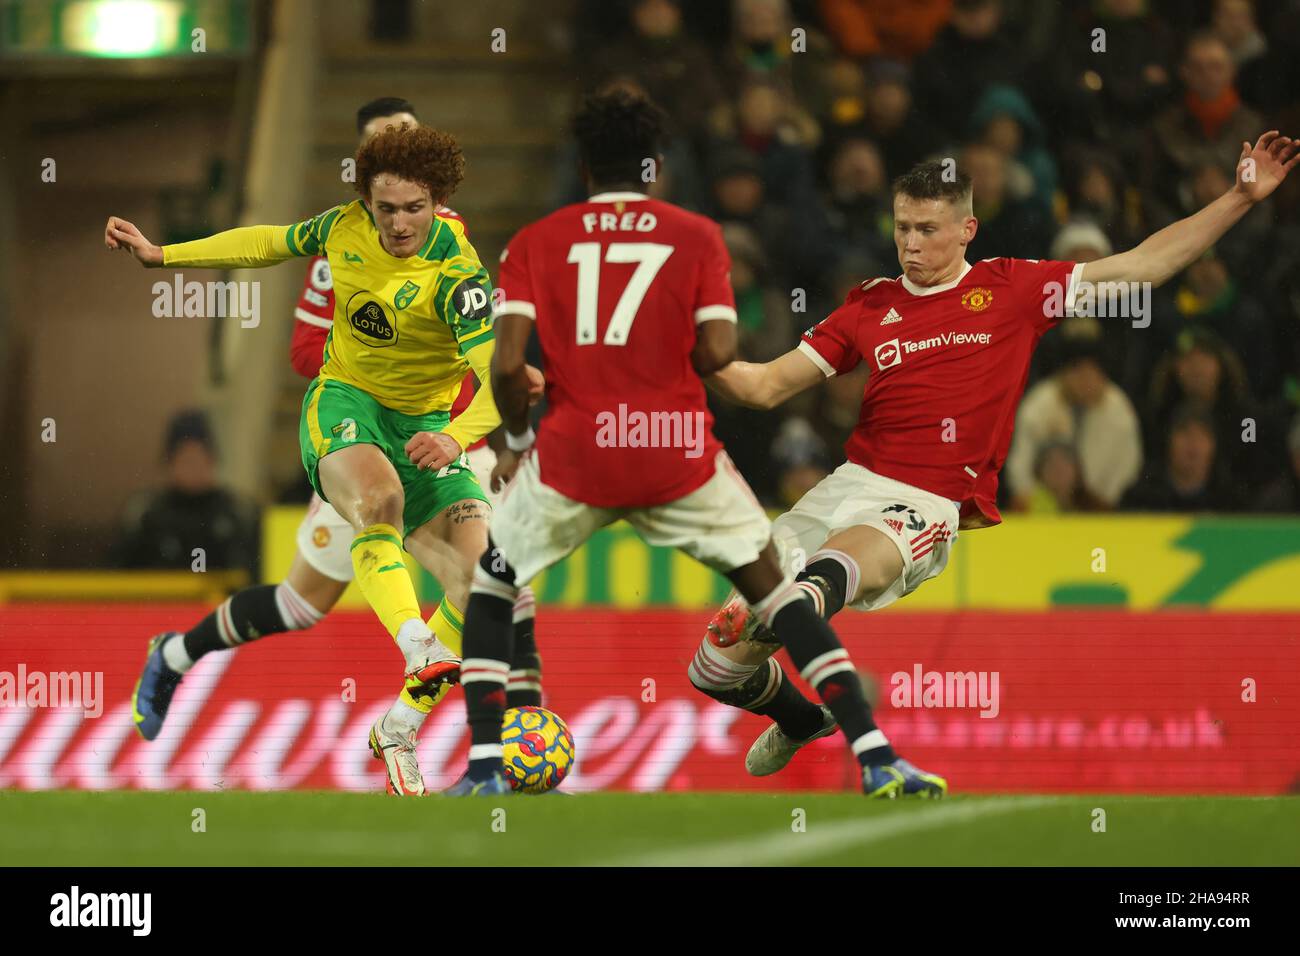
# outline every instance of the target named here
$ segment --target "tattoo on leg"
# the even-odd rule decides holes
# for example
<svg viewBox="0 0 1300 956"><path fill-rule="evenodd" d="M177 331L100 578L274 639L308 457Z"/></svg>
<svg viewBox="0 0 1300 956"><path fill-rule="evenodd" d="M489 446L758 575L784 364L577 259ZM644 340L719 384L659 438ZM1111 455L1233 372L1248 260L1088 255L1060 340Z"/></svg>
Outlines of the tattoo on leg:
<svg viewBox="0 0 1300 956"><path fill-rule="evenodd" d="M445 513L448 519L454 524L458 525L471 520L486 520L488 513L482 502L474 501L462 501L449 506Z"/></svg>

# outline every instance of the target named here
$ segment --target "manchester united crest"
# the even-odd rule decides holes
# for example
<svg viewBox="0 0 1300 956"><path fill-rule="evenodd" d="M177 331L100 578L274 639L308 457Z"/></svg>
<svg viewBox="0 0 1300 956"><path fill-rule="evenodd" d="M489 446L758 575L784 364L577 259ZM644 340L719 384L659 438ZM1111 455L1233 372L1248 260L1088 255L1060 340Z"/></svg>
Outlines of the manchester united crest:
<svg viewBox="0 0 1300 956"><path fill-rule="evenodd" d="M325 548L329 543L331 539L331 533L329 529L325 527L318 527L313 530L312 539L315 546L319 548Z"/></svg>
<svg viewBox="0 0 1300 956"><path fill-rule="evenodd" d="M968 290L962 295L961 302L962 306L973 312L981 312L988 308L992 300L991 290L981 287L977 287Z"/></svg>

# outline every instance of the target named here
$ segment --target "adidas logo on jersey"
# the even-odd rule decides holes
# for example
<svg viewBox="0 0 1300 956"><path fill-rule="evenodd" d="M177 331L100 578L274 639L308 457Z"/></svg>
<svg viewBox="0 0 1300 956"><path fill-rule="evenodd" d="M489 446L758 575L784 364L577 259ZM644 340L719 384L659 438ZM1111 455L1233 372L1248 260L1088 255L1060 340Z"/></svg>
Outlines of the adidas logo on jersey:
<svg viewBox="0 0 1300 956"><path fill-rule="evenodd" d="M902 321L902 318L892 306L886 315L882 318L880 325L886 325Z"/></svg>

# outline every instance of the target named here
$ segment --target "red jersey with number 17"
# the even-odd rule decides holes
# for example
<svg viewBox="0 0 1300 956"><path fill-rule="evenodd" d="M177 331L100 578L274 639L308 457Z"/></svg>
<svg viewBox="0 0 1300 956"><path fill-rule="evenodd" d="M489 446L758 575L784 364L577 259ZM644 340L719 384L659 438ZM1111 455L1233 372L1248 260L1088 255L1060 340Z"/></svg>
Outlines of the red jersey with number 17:
<svg viewBox="0 0 1300 956"><path fill-rule="evenodd" d="M703 384L690 362L698 324L708 321L736 321L728 255L716 222L635 192L609 192L563 208L521 230L503 251L494 313L517 313L534 319L545 362L547 413L539 428L535 452L542 482L568 497L600 508L645 507L666 503L694 491L711 478L720 444L714 436Z"/></svg>
<svg viewBox="0 0 1300 956"><path fill-rule="evenodd" d="M1031 356L1042 334L1071 309L1082 266L1069 262L995 258L968 265L956 281L933 287L918 287L905 278L868 280L849 294L844 304L807 332L798 347L828 376L849 372L865 361L870 370L857 424L845 447L847 459L880 474L960 503L962 528L989 526L1002 521L995 504L999 474L1010 445L1018 402L1027 381Z"/></svg>

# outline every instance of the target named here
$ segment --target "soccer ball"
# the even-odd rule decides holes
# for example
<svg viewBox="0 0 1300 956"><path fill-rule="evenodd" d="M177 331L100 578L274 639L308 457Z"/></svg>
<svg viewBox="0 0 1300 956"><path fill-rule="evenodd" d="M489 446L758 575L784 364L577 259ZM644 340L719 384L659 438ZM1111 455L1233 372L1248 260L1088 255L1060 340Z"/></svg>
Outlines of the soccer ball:
<svg viewBox="0 0 1300 956"><path fill-rule="evenodd" d="M574 741L564 721L557 715L541 707L527 706L508 709L503 716L502 741L504 748L504 773L514 791L527 794L541 794L557 786L567 775L575 758Z"/></svg>

